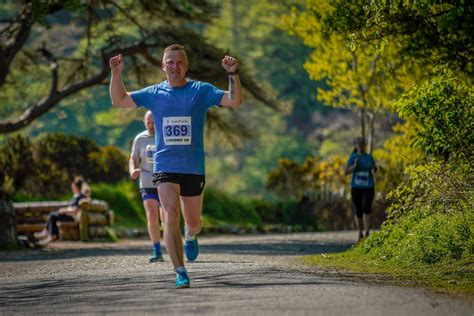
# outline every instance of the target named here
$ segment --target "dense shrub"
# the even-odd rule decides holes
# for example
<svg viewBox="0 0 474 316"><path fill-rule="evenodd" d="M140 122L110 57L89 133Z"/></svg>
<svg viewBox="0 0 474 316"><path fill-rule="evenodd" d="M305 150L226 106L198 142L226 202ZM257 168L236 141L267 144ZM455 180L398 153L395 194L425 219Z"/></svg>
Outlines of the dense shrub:
<svg viewBox="0 0 474 316"><path fill-rule="evenodd" d="M88 139L71 135L53 133L42 135L31 141L26 137L19 135L6 137L0 148L0 183L3 196L9 197L13 194L24 197L43 197L56 198L70 192L70 181L76 175L81 174L88 182L115 182L127 177L127 158L119 149L109 146L101 148L92 141Z"/></svg>
<svg viewBox="0 0 474 316"><path fill-rule="evenodd" d="M92 161L96 163L96 173L95 177L99 180L103 182L113 183L122 180L128 176L127 165L128 167L128 159L121 150L113 146L104 146L99 153L95 152L91 152L88 157ZM94 179L94 175L90 178Z"/></svg>
<svg viewBox="0 0 474 316"><path fill-rule="evenodd" d="M262 227L268 224L275 226L297 226L304 230L310 229L312 230L316 228L316 222L313 214L302 206L301 204L294 200L274 201L269 201L245 198L236 198L210 187L207 187L204 194L203 214L214 219L228 223L238 224L242 226Z"/></svg>
<svg viewBox="0 0 474 316"><path fill-rule="evenodd" d="M316 220L313 213L303 204L299 203L295 200L269 201L254 199L247 201L259 216L263 223L281 225L299 225L304 229L309 227L316 228Z"/></svg>
<svg viewBox="0 0 474 316"><path fill-rule="evenodd" d="M472 259L474 251L474 215L472 211L449 213L435 213L422 209L415 209L400 218L396 224L385 224L379 232L375 232L370 239L356 247L354 250L378 259L394 261L404 265L417 264L432 264L444 261L448 262L453 260Z"/></svg>
<svg viewBox="0 0 474 316"><path fill-rule="evenodd" d="M32 145L28 138L18 135L11 137L7 137L4 143L0 148L0 198L7 198L13 195L18 189L27 185L28 179L34 177L36 170L32 152Z"/></svg>
<svg viewBox="0 0 474 316"><path fill-rule="evenodd" d="M241 199L234 198L229 195L209 187L207 187L204 193L203 214L219 220L224 220L229 223L242 224L257 225L261 225L261 219L251 204Z"/></svg>
<svg viewBox="0 0 474 316"><path fill-rule="evenodd" d="M423 160L413 162L406 167L404 181L388 195L393 202L388 210L389 217L379 232L375 233L366 241L356 246L355 251L380 260L390 260L401 265L419 264L428 265L444 263L471 262L474 258L474 184L472 176L473 164L473 150L474 143L473 132L474 112L472 106L472 89L456 81L449 73L441 72L438 76L407 93L399 103L401 115L415 123L415 127L407 132L407 137L411 140L413 145L426 155Z"/></svg>
<svg viewBox="0 0 474 316"><path fill-rule="evenodd" d="M94 198L107 201L110 207L114 212L115 222L116 226L123 227L144 227L146 224L146 215L142 203L137 184L129 180L125 180L120 182L111 184L112 183L104 183L92 184L92 194Z"/></svg>
<svg viewBox="0 0 474 316"><path fill-rule="evenodd" d="M397 101L396 106L400 115L405 118L414 120L413 130L411 134L412 143L428 155L434 155L445 160L455 157L461 159L472 159L474 152L474 96L472 92L472 88L457 80L450 71L444 68L440 68L438 74L431 80L425 82L418 87L414 87Z"/></svg>

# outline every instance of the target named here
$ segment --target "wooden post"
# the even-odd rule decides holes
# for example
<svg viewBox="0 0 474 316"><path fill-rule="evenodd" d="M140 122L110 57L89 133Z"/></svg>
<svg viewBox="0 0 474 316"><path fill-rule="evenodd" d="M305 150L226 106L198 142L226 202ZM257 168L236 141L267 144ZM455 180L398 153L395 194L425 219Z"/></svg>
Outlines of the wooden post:
<svg viewBox="0 0 474 316"><path fill-rule="evenodd" d="M80 240L82 241L86 241L89 239L88 228L88 212L84 209L81 210L81 215L79 221L79 230Z"/></svg>
<svg viewBox="0 0 474 316"><path fill-rule="evenodd" d="M15 214L15 210L10 202L4 200L0 200L0 248L12 248L17 246L17 236Z"/></svg>
<svg viewBox="0 0 474 316"><path fill-rule="evenodd" d="M80 214L79 221L79 236L81 241L88 241L89 237L88 216L88 211L91 205L89 199L84 198L79 201Z"/></svg>

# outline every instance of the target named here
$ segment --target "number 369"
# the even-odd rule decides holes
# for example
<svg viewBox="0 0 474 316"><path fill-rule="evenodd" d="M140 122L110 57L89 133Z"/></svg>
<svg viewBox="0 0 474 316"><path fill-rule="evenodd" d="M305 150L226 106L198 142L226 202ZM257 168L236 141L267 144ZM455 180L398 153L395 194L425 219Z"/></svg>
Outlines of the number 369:
<svg viewBox="0 0 474 316"><path fill-rule="evenodd" d="M165 127L165 132L166 136L187 136L188 134L188 126L184 125L171 125L173 126L168 125L166 126Z"/></svg>

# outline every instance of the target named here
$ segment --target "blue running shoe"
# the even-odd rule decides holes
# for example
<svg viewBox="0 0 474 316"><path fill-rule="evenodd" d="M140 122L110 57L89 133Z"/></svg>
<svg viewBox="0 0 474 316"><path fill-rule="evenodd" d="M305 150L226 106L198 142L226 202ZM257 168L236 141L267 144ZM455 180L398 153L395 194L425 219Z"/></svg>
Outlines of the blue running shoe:
<svg viewBox="0 0 474 316"><path fill-rule="evenodd" d="M150 263L155 262L163 262L164 260L162 255L161 252L159 252L155 250L153 250L153 252L151 256L149 257L149 261Z"/></svg>
<svg viewBox="0 0 474 316"><path fill-rule="evenodd" d="M188 261L194 261L197 257L199 253L199 247L197 237L193 240L186 240L184 246L185 254Z"/></svg>
<svg viewBox="0 0 474 316"><path fill-rule="evenodd" d="M190 281L188 276L186 272L177 272L176 275L176 288L189 288L190 286Z"/></svg>

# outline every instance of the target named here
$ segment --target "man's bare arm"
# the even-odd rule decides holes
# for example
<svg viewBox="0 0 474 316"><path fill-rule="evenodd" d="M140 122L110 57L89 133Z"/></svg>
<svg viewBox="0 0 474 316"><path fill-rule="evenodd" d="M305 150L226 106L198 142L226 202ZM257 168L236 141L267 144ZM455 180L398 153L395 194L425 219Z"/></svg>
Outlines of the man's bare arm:
<svg viewBox="0 0 474 316"><path fill-rule="evenodd" d="M239 106L242 102L242 94L241 85L237 69L238 69L238 60L230 56L225 56L222 61L222 65L224 69L228 72L229 78L229 90L225 92L225 93L221 100L221 105L231 107L235 107Z"/></svg>
<svg viewBox="0 0 474 316"><path fill-rule="evenodd" d="M137 108L136 104L127 92L124 86L121 75L124 67L124 63L121 55L117 55L110 59L109 64L111 68L111 77L109 89L112 105L117 107L124 108Z"/></svg>
<svg viewBox="0 0 474 316"><path fill-rule="evenodd" d="M139 175L140 171L138 167L139 164L137 160L132 158L130 158L129 161L129 173L131 178L135 180Z"/></svg>

